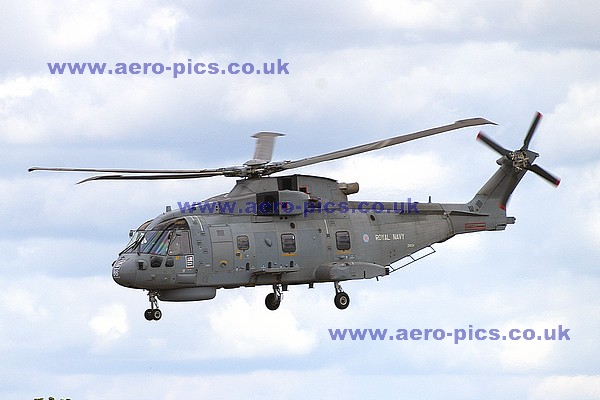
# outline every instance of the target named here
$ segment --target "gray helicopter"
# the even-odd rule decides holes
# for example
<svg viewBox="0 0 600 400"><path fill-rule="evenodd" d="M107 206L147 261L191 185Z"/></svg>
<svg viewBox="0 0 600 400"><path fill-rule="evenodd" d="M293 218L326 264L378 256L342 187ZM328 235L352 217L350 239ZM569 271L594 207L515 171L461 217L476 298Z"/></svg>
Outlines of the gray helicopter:
<svg viewBox="0 0 600 400"><path fill-rule="evenodd" d="M126 287L147 290L151 307L144 312L147 320L158 320L163 316L157 301L196 301L214 299L218 290L271 284L273 291L266 296L265 306L276 311L289 285L306 285L312 289L315 283L332 282L335 289L334 305L341 310L349 307L350 297L340 286L342 281L383 277L435 252L431 245L463 233L503 230L516 219L506 215L506 202L527 171L531 171L557 186L560 180L532 162L540 155L528 149L541 116L537 113L520 149L510 152L480 132L477 138L500 154L498 169L469 202L463 204L404 202L369 202L348 200L348 196L359 191L359 183L341 183L325 177L302 175L270 176L275 173L367 152L462 128L495 123L482 118L461 120L451 124L294 161L271 162L275 139L283 134L272 132L260 132L254 135L257 140L253 158L239 167L193 170L148 170L32 167L28 170L105 173L90 177L78 183L101 180L145 180L184 179L220 176L239 178L231 191L197 203L179 203L179 209L173 210L168 205L165 212L130 232L130 241L111 266L114 282Z"/></svg>

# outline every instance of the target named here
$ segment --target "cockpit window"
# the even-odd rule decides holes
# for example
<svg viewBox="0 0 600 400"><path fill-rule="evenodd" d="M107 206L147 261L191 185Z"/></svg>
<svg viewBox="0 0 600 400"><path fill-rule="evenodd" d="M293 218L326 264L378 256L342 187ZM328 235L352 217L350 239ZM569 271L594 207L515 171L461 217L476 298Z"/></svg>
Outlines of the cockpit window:
<svg viewBox="0 0 600 400"><path fill-rule="evenodd" d="M153 220L149 220L147 221L140 225L141 226L137 229L138 231L145 230L152 221Z"/></svg>
<svg viewBox="0 0 600 400"><path fill-rule="evenodd" d="M147 231L145 236L142 240L141 245L141 253L148 253L160 255L165 255L168 247L170 235L170 231Z"/></svg>
<svg viewBox="0 0 600 400"><path fill-rule="evenodd" d="M133 252L142 253L147 253L159 255L170 255L191 254L189 226L185 220L181 218L174 221L172 220L162 222L148 230L144 229L149 226L151 222L146 222L137 230L132 232L130 243L121 253L129 253Z"/></svg>

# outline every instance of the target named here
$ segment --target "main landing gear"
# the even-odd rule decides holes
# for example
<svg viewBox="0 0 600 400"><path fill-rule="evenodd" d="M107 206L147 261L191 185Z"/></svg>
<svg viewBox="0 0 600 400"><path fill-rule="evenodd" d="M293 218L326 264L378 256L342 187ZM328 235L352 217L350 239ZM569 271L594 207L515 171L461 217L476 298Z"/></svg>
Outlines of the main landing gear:
<svg viewBox="0 0 600 400"><path fill-rule="evenodd" d="M348 294L344 292L341 286L338 282L334 282L334 286L335 288L336 294L334 298L334 303L337 308L341 310L345 309L349 306L350 302L350 299Z"/></svg>
<svg viewBox="0 0 600 400"><path fill-rule="evenodd" d="M144 314L145 318L149 321L156 320L156 321L160 320L162 316L162 312L158 307L157 295L157 291L151 290L148 293L151 308L146 310Z"/></svg>
<svg viewBox="0 0 600 400"><path fill-rule="evenodd" d="M265 304L268 309L273 311L278 309L281 303L282 297L282 285L273 285L273 293L268 294L265 299ZM350 298L348 294L344 292L339 282L334 282L334 285L336 293L334 300L334 303L337 308L341 310L345 309L349 306L350 302Z"/></svg>
<svg viewBox="0 0 600 400"><path fill-rule="evenodd" d="M281 285L273 285L273 293L269 293L266 297L265 300L265 304L268 309L273 311L277 309L280 305L282 298L282 289Z"/></svg>

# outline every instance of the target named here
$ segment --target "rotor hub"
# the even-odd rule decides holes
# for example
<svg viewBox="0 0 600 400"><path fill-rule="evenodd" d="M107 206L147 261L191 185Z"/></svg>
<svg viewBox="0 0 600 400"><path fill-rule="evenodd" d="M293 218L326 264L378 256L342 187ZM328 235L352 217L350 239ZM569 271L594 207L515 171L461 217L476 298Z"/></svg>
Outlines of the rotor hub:
<svg viewBox="0 0 600 400"><path fill-rule="evenodd" d="M519 172L525 169L529 166L531 165L531 163L527 153L524 151L516 151L514 152L510 152L508 156L511 160L516 171Z"/></svg>

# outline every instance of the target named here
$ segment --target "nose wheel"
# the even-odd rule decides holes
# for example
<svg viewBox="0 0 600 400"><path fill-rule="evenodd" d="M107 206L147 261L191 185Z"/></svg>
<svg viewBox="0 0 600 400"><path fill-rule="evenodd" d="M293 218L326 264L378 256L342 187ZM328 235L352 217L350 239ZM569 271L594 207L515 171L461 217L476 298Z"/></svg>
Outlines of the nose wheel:
<svg viewBox="0 0 600 400"><path fill-rule="evenodd" d="M148 295L151 308L147 309L144 313L146 320L150 321L154 320L157 321L161 319L162 315L162 311L158 307L157 295L157 291L149 291Z"/></svg>

